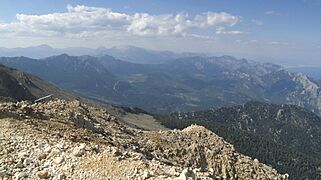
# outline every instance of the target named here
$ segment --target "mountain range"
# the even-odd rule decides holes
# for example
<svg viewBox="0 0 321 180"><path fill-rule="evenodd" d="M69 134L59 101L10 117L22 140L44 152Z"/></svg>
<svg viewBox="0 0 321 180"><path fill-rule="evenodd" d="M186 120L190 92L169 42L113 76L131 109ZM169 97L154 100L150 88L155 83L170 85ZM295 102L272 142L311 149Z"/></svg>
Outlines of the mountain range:
<svg viewBox="0 0 321 180"><path fill-rule="evenodd" d="M162 113L181 111L189 111L235 105L254 100L280 104L281 103L292 104L307 108L319 115L321 114L321 96L320 85L314 80L301 73L290 73L281 66L267 63L259 63L243 59L237 59L231 56L211 57L206 57L198 56L181 58L173 60L169 60L161 64L137 64L123 61L107 55L98 57L88 56L70 56L66 54L40 59L34 59L23 57L4 57L0 58L0 63L31 73L57 85L62 88L69 90L84 96L118 105L139 107L151 112Z"/></svg>
<svg viewBox="0 0 321 180"><path fill-rule="evenodd" d="M166 62L166 61L183 57L197 56L206 56L205 54L197 53L188 53L190 52L182 53L176 53L169 51L159 51L142 48L134 46L130 46L126 45L122 46L117 46L110 48L100 47L95 49L91 48L80 47L58 48L54 48L50 46L46 45L40 45L38 46L14 48L8 48L0 47L0 56L7 57L12 57L23 56L37 59L41 58L45 58L51 56L56 56L62 54L67 54L75 56L88 55L94 56L98 56L110 55L122 60L135 63L142 64L158 64Z"/></svg>

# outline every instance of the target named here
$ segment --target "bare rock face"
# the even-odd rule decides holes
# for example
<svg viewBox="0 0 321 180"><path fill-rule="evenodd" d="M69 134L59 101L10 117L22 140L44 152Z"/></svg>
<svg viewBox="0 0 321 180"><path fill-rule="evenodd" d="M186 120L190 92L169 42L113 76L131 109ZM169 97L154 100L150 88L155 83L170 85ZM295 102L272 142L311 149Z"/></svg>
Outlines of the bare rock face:
<svg viewBox="0 0 321 180"><path fill-rule="evenodd" d="M41 179L173 179L255 179L288 179L288 175L278 174L276 170L259 162L259 160L242 155L235 151L234 147L212 132L201 126L193 125L182 130L160 131L144 131L129 127L120 120L116 118L105 110L99 109L74 101L53 100L48 102L36 103L25 102L13 103L1 103L0 107L3 117L0 121L0 178Z"/></svg>
<svg viewBox="0 0 321 180"><path fill-rule="evenodd" d="M151 151L154 157L161 161L177 166L194 168L204 172L211 172L211 177L220 177L224 179L269 179L272 177L282 179L287 179L284 177L278 175L277 171L261 163L256 159L255 161L249 157L242 155L235 151L234 147L212 132L201 126L193 125L181 131L146 132L148 139L145 146ZM187 177L188 172L192 171L189 169L185 169L182 174L182 176Z"/></svg>

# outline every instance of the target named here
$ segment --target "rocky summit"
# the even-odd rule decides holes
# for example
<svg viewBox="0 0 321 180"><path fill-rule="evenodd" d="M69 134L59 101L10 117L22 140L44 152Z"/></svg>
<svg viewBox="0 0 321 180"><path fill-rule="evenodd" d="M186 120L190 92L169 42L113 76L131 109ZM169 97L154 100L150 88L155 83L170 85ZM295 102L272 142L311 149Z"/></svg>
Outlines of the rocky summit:
<svg viewBox="0 0 321 180"><path fill-rule="evenodd" d="M123 121L106 110L89 106L78 101L68 101L55 99L45 102L33 103L25 101L15 103L9 102L0 104L0 179L136 179L267 179L289 179L287 174L281 175L275 169L247 156L241 154L235 151L234 147L212 132L201 126L192 125L182 130L154 131L147 131L130 127Z"/></svg>

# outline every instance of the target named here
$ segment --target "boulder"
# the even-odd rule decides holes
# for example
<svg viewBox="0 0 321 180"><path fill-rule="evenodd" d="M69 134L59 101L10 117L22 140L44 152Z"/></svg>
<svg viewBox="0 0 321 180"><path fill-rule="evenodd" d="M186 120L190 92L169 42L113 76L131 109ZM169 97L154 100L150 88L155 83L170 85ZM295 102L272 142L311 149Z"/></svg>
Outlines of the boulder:
<svg viewBox="0 0 321 180"><path fill-rule="evenodd" d="M50 177L50 175L48 171L44 170L43 171L39 171L37 174L37 176L41 179L46 179Z"/></svg>

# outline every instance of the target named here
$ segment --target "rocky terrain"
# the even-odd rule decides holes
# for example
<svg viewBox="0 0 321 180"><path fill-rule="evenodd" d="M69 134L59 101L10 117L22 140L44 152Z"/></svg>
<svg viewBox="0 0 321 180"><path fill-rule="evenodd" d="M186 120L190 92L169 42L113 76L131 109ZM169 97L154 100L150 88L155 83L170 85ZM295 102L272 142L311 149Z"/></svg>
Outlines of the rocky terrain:
<svg viewBox="0 0 321 180"><path fill-rule="evenodd" d="M89 106L78 101L68 101L56 99L47 102L35 103L24 101L15 103L9 102L0 104L0 178L5 179L138 179L244 179L288 179L288 174L281 175L273 168L263 164L257 160L243 155L235 151L234 147L212 132L201 126L193 125L181 130L147 131L130 127L106 110Z"/></svg>

